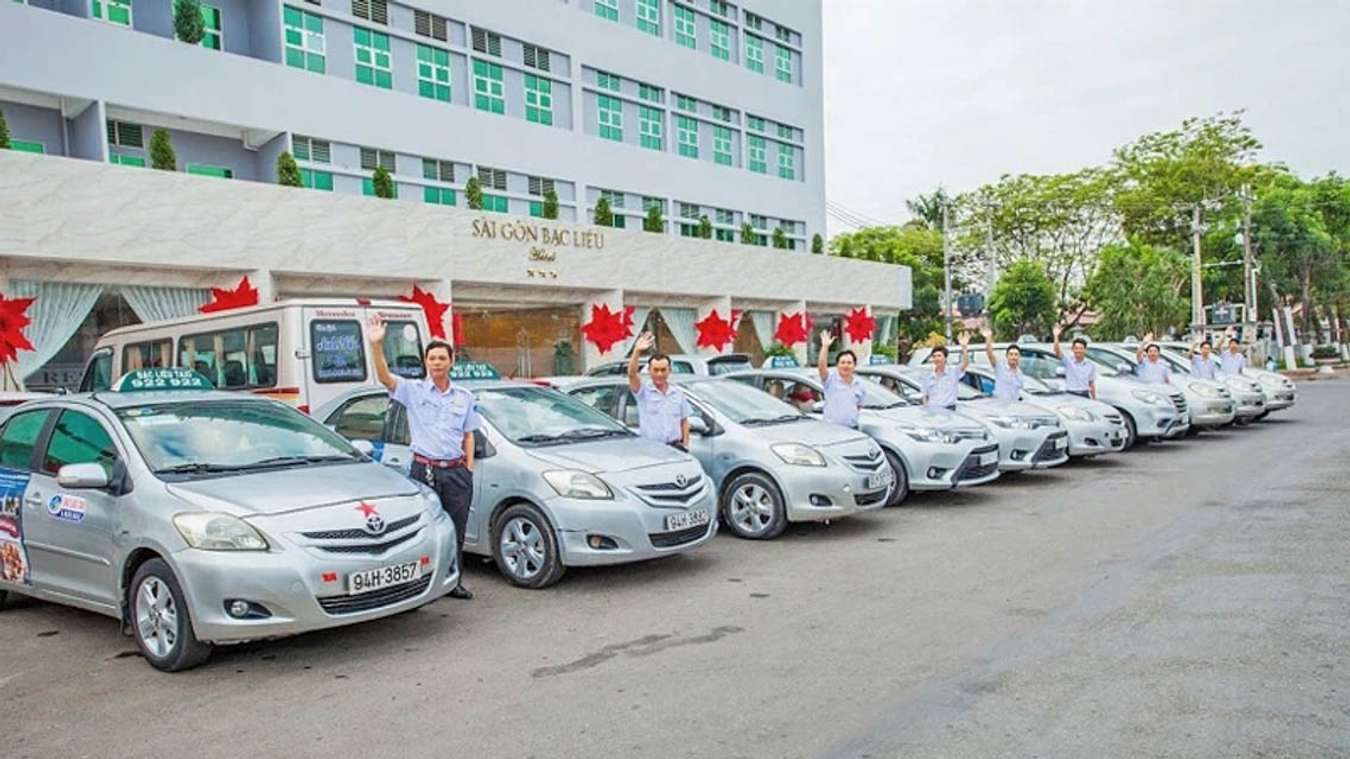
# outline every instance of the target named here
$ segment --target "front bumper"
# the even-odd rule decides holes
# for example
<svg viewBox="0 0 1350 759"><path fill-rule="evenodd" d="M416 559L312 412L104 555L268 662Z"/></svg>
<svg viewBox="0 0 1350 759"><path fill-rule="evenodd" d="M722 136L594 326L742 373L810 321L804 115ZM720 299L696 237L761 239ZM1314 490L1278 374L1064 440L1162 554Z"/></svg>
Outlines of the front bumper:
<svg viewBox="0 0 1350 759"><path fill-rule="evenodd" d="M958 474L971 458L973 452L978 449L997 453L997 446L978 440L962 440L955 444L923 442L908 440L899 445L902 460L906 467L910 489L915 491L946 490L956 487L980 483L960 480Z"/></svg>
<svg viewBox="0 0 1350 759"><path fill-rule="evenodd" d="M895 485L894 476L883 456L880 472L891 472L890 482L880 486L869 484L869 478L875 477L877 473L863 473L827 458L827 465L823 467L780 465L772 471L782 488L786 506L787 519L791 522L807 522L831 520L879 509L885 506Z"/></svg>
<svg viewBox="0 0 1350 759"><path fill-rule="evenodd" d="M1295 390L1289 389L1282 389L1272 390L1268 388L1262 388L1265 395L1265 408L1266 412L1283 410L1291 407L1296 404L1297 395Z"/></svg>
<svg viewBox="0 0 1350 759"><path fill-rule="evenodd" d="M190 608L197 639L214 643L231 643L289 635L374 620L418 607L445 595L460 582L453 525L447 516L431 520L416 539L377 556L357 554L323 554L320 550L282 541L266 552L237 552L185 549L170 555L170 561ZM408 562L419 562L422 578L406 584L354 595L344 593L348 574ZM269 616L237 619L226 612L226 602L238 599L265 608Z"/></svg>
<svg viewBox="0 0 1350 759"><path fill-rule="evenodd" d="M1136 433L1139 438L1174 438L1184 434L1190 427L1189 415L1185 412L1180 412L1171 406L1166 407L1149 405L1141 406L1128 409L1136 424Z"/></svg>
<svg viewBox="0 0 1350 759"><path fill-rule="evenodd" d="M1239 420L1248 420L1262 415L1267 411L1264 394L1260 393L1243 392L1233 394L1233 398L1236 405L1235 412L1235 418Z"/></svg>
<svg viewBox="0 0 1350 759"><path fill-rule="evenodd" d="M716 489L710 478L703 475L703 493L687 505L674 508L654 507L622 488L616 488L614 500L603 501L557 497L545 500L543 504L558 527L561 559L565 566L602 566L642 561L684 552L701 546L716 534L718 527ZM707 512L707 521L701 525L672 529L667 524L667 517L699 511Z"/></svg>
<svg viewBox="0 0 1350 759"><path fill-rule="evenodd" d="M1062 422L1069 435L1068 453L1070 457L1089 457L1122 450L1125 443L1125 435L1122 427L1105 420L1096 420L1089 422L1069 420Z"/></svg>
<svg viewBox="0 0 1350 759"><path fill-rule="evenodd" d="M990 423L989 428L997 441L1000 455L999 470L1005 472L1026 470L1038 466L1036 459L1042 452L1046 442L1056 435L1067 441L1062 429L1058 427L1043 427L1029 430L1001 428ZM1067 461L1067 452L1062 457ZM1055 463L1064 463L1060 460Z"/></svg>
<svg viewBox="0 0 1350 759"><path fill-rule="evenodd" d="M1236 414L1236 404L1231 398L1188 398L1189 404L1190 422L1191 426L1204 427L1216 427L1225 425L1233 422Z"/></svg>

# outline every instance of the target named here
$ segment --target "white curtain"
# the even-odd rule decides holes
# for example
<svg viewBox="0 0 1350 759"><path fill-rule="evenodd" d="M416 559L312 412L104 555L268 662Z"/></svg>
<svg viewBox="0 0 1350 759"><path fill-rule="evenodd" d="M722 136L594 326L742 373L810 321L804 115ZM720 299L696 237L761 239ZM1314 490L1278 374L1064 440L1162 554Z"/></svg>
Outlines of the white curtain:
<svg viewBox="0 0 1350 759"><path fill-rule="evenodd" d="M97 284L91 284L13 280L10 285L9 298L36 298L26 313L32 321L23 331L36 350L30 351L19 351L15 367L15 376L21 380L40 369L58 353L78 330L96 303L104 288Z"/></svg>
<svg viewBox="0 0 1350 759"><path fill-rule="evenodd" d="M633 319L633 335L626 339L623 344L622 353L622 357L627 357L631 351L637 337L641 335L645 327L647 319L652 310L650 307L639 307L634 308Z"/></svg>
<svg viewBox="0 0 1350 759"><path fill-rule="evenodd" d="M128 285L121 288L120 292L139 319L143 322L153 322L180 318L197 314L200 307L211 300L209 288L190 288Z"/></svg>
<svg viewBox="0 0 1350 759"><path fill-rule="evenodd" d="M767 351L773 345L777 313L770 311L751 311L753 325L758 335L762 348Z"/></svg>
<svg viewBox="0 0 1350 759"><path fill-rule="evenodd" d="M882 344L886 345L890 345L895 342L897 322L898 323L897 317L893 316L881 316L878 321L876 340Z"/></svg>
<svg viewBox="0 0 1350 759"><path fill-rule="evenodd" d="M659 310L668 327L680 346L682 352L688 354L696 353L697 331L695 325L697 321L697 310L693 308L673 308L663 307Z"/></svg>

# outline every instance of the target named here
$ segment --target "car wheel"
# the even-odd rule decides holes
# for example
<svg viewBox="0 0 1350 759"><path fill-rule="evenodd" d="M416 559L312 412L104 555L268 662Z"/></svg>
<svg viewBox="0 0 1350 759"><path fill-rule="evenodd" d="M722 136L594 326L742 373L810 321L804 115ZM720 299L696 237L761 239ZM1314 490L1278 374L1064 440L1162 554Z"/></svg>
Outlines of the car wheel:
<svg viewBox="0 0 1350 759"><path fill-rule="evenodd" d="M213 647L196 639L189 610L177 579L168 564L161 559L152 559L140 565L134 576L129 589L132 633L146 661L161 671L176 672L200 665L210 657Z"/></svg>
<svg viewBox="0 0 1350 759"><path fill-rule="evenodd" d="M533 589L540 589L559 582L565 571L560 556L556 534L545 516L533 504L522 503L509 506L495 522L493 532L493 555L500 572L516 586Z"/></svg>
<svg viewBox="0 0 1350 759"><path fill-rule="evenodd" d="M778 537L786 528L787 523L784 500L776 485L765 475L755 472L749 472L737 476L726 489L723 501L723 518L727 525L739 538L764 540Z"/></svg>
<svg viewBox="0 0 1350 759"><path fill-rule="evenodd" d="M1128 450L1134 447L1138 441L1137 428L1136 424L1132 417L1127 413L1121 412L1124 423L1126 436L1125 441L1124 450Z"/></svg>
<svg viewBox="0 0 1350 759"><path fill-rule="evenodd" d="M904 464L898 456L887 449L885 455L895 475L895 483L890 499L886 502L887 507L897 506L904 502L909 494L908 476Z"/></svg>

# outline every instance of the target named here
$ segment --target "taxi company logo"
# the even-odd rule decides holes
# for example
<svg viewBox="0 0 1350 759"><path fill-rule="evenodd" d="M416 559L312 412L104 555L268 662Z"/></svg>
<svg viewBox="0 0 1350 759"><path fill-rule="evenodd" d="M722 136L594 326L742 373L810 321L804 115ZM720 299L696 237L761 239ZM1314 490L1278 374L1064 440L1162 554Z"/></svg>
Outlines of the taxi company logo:
<svg viewBox="0 0 1350 759"><path fill-rule="evenodd" d="M47 505L49 515L59 520L75 523L81 523L86 515L86 508L87 502L82 498L70 495L57 494L52 496Z"/></svg>
<svg viewBox="0 0 1350 759"><path fill-rule="evenodd" d="M682 473L675 474L675 484L679 487L685 487L688 481L686 475Z"/></svg>
<svg viewBox="0 0 1350 759"><path fill-rule="evenodd" d="M372 535L378 536L384 532L386 528L386 523L374 506L365 502L363 502L354 508L360 511L365 519L365 530Z"/></svg>

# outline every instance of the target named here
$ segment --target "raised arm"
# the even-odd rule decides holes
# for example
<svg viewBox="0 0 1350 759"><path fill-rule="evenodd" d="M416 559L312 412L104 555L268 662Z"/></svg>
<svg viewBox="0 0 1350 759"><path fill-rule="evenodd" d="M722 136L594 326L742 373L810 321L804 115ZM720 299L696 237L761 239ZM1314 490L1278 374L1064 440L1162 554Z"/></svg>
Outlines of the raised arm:
<svg viewBox="0 0 1350 759"><path fill-rule="evenodd" d="M1136 352L1136 363L1143 363L1145 353L1149 344L1154 340L1154 332L1148 332L1144 337L1143 341L1140 342L1139 347Z"/></svg>
<svg viewBox="0 0 1350 759"><path fill-rule="evenodd" d="M822 330L820 337L820 347L817 364L818 373L822 383L828 379L829 372L828 357L829 349L835 339L829 330Z"/></svg>
<svg viewBox="0 0 1350 759"><path fill-rule="evenodd" d="M637 393L641 388L641 379L639 372L641 354L653 347L655 343L654 336L649 332L644 332L636 340L628 362L627 372L629 388L633 393Z"/></svg>
<svg viewBox="0 0 1350 759"><path fill-rule="evenodd" d="M1053 342L1053 350L1054 354L1058 359L1063 357L1060 341L1060 339L1062 332L1062 326L1056 323L1052 328Z"/></svg>
<svg viewBox="0 0 1350 759"><path fill-rule="evenodd" d="M961 350L961 362L959 368L960 372L964 374L968 368L970 363L969 356L969 345L971 338L970 332L963 332L959 335L958 339Z"/></svg>
<svg viewBox="0 0 1350 759"><path fill-rule="evenodd" d="M982 328L981 332L984 338L984 350L989 363L992 369L997 369L998 366L993 348L993 332L987 325Z"/></svg>
<svg viewBox="0 0 1350 759"><path fill-rule="evenodd" d="M375 371L376 379L390 392L395 390L398 380L388 367L383 348L383 343L386 332L386 326L383 318L377 314L372 314L367 321L366 330L366 337L370 347L371 361Z"/></svg>

